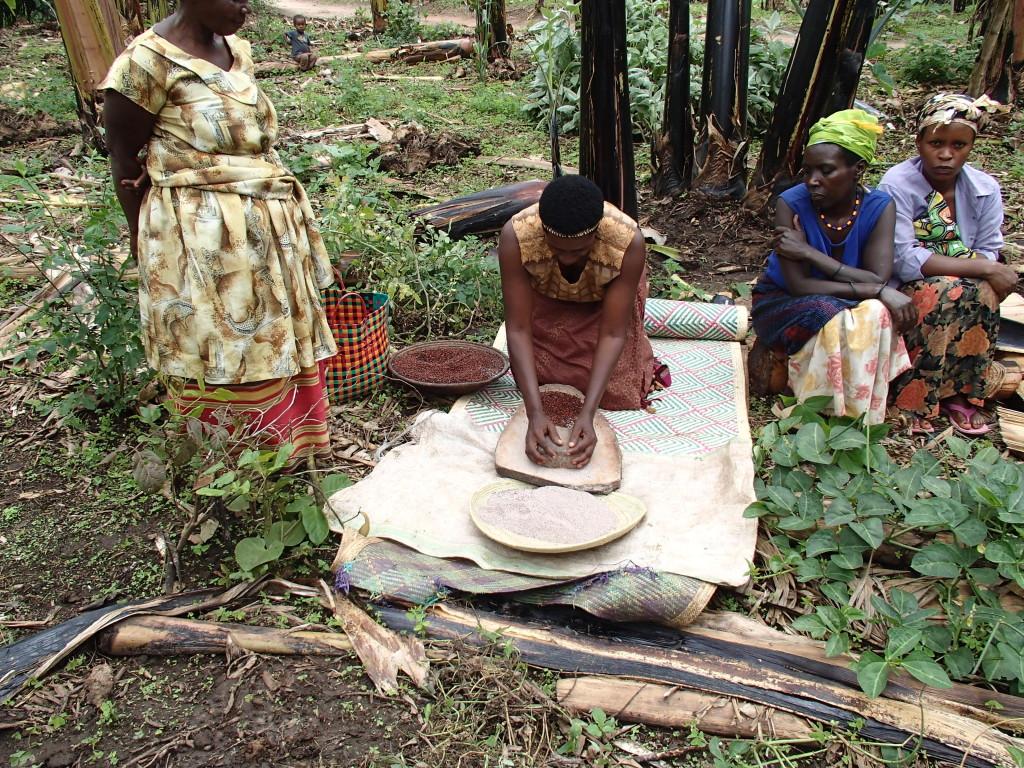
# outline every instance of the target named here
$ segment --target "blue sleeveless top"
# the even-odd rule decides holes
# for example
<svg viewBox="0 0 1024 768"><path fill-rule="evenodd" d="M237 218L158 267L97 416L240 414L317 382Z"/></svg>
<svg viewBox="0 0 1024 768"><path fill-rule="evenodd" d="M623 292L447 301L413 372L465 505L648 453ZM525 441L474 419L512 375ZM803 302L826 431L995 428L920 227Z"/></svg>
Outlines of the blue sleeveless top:
<svg viewBox="0 0 1024 768"><path fill-rule="evenodd" d="M862 199L859 213L845 240L834 244L828 238L820 222L818 212L813 208L809 192L805 184L801 183L783 192L780 196L798 217L809 245L830 257L835 247L844 246L841 261L844 265L861 269L862 251L866 246L879 218L891 201L889 194L880 190L872 190ZM770 291L774 289L788 290L779 262L780 258L773 249L768 258L766 271L758 286L761 291ZM831 277L813 268L810 272L814 278L827 280Z"/></svg>

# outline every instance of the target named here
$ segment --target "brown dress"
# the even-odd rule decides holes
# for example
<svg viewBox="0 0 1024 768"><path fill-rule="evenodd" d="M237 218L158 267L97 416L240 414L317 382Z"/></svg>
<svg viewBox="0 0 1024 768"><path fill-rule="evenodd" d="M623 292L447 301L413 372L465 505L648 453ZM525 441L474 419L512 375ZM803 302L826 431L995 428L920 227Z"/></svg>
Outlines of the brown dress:
<svg viewBox="0 0 1024 768"><path fill-rule="evenodd" d="M522 260L534 292L532 326L535 365L539 384L567 384L585 392L589 383L593 360L599 337L603 300L608 284L620 274L624 255L637 230L636 222L606 202L603 218L598 227L595 245L578 280L570 284L563 276L556 259L546 243L537 204L525 209L512 218L512 224L519 244ZM644 407L652 387L656 363L650 343L642 328L648 289L646 267L641 278L624 346L599 406L609 410L630 410Z"/></svg>

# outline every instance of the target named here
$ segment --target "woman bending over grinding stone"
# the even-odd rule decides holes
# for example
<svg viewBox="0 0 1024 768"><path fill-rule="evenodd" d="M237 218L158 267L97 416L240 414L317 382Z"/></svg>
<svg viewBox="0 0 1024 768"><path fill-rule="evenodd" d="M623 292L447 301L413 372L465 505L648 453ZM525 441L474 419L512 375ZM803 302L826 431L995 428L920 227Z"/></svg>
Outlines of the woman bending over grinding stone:
<svg viewBox="0 0 1024 768"><path fill-rule="evenodd" d="M508 345L513 373L524 400L529 421L525 450L532 462L544 465L562 443L554 426L542 409L539 384L570 384L585 393L585 404L570 431L568 451L577 469L588 464L596 444L593 422L597 409L624 410L645 408L651 391L668 383L667 368L659 364L642 329L647 289L644 240L635 221L604 200L598 187L586 178L572 175L558 178L546 187L538 203L520 212L505 225L500 236L499 251Z"/></svg>

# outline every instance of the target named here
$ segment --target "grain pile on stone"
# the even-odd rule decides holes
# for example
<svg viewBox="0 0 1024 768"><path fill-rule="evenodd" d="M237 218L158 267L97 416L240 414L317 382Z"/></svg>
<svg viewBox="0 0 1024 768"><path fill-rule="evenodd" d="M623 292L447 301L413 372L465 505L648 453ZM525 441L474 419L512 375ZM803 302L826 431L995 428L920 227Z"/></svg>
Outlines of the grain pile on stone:
<svg viewBox="0 0 1024 768"><path fill-rule="evenodd" d="M527 538L559 545L571 546L595 540L615 529L619 519L607 503L585 492L554 486L546 486L541 488L508 490L493 493L477 513L478 519L490 526Z"/></svg>
<svg viewBox="0 0 1024 768"><path fill-rule="evenodd" d="M485 381L495 376L505 367L503 361L499 356L482 349L471 347L427 347L407 352L393 359L392 368L398 375L412 381L438 384L469 383Z"/></svg>
<svg viewBox="0 0 1024 768"><path fill-rule="evenodd" d="M583 400L570 393L555 391L543 391L540 396L542 408L548 419L557 426L571 428L578 417L583 405Z"/></svg>

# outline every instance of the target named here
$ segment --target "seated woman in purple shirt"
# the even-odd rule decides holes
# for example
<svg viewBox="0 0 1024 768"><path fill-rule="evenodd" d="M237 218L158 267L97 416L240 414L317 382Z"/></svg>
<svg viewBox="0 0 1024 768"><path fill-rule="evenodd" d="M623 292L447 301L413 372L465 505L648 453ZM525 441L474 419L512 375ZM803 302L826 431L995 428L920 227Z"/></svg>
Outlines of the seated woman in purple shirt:
<svg viewBox="0 0 1024 768"><path fill-rule="evenodd" d="M885 174L879 186L895 200L896 212L894 274L918 310L918 322L904 337L914 367L895 382L896 406L913 414L912 432L931 433L935 428L931 420L941 411L959 433L974 436L989 431L984 415L977 410L986 396L986 373L992 361L999 322L999 302L1016 287L1016 271L997 261L1002 244L1003 209L999 185L990 175L965 164L983 120L999 106L985 97L978 99L952 94L938 94L930 98L919 113L916 142L919 155L895 166Z"/></svg>

